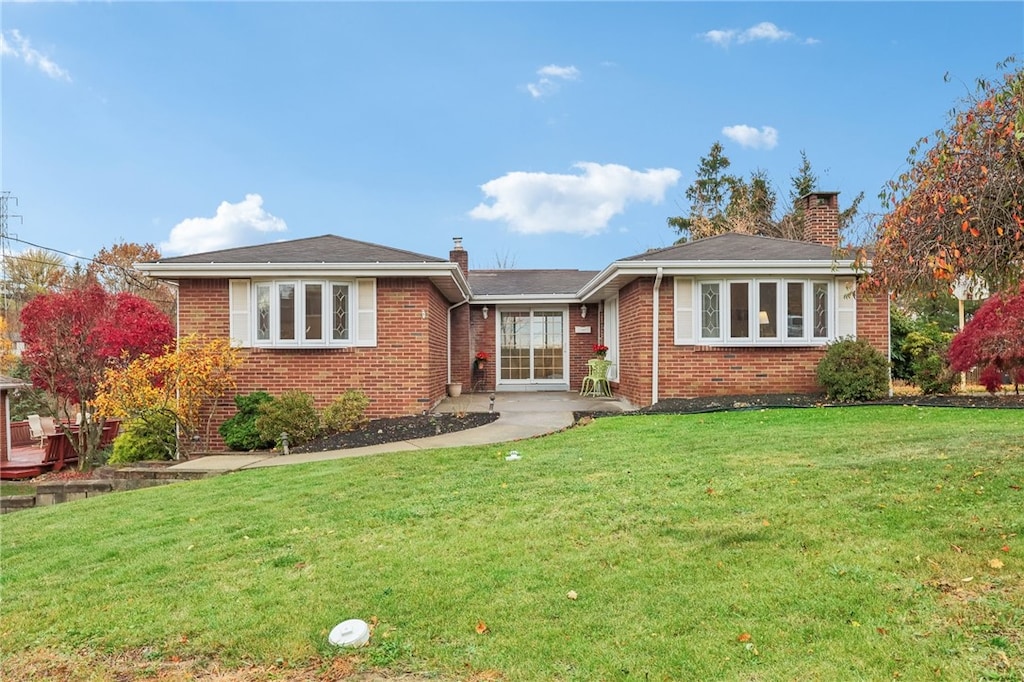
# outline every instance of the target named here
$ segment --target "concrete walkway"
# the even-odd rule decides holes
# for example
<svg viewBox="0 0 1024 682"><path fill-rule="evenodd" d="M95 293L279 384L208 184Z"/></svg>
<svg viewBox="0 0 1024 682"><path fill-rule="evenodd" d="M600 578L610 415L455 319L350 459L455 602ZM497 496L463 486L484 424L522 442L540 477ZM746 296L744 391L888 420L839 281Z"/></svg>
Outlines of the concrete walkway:
<svg viewBox="0 0 1024 682"><path fill-rule="evenodd" d="M633 406L623 399L583 397L571 392L499 392L494 394L493 410L501 415L490 424L471 429L419 439L355 448L322 452L283 455L274 454L212 455L169 466L167 470L182 472L226 472L245 469L323 461L395 452L510 442L557 432L573 425L573 412L620 412L632 410ZM486 412L491 409L489 393L463 395L457 398L447 398L435 408L434 413Z"/></svg>

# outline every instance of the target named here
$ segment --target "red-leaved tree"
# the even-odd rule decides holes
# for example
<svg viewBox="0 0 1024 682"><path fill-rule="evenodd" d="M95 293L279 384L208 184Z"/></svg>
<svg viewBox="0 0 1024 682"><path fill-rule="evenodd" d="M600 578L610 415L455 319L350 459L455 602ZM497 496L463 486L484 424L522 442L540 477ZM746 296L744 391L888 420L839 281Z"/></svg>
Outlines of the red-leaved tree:
<svg viewBox="0 0 1024 682"><path fill-rule="evenodd" d="M1008 374L1015 385L1015 391L1019 393L1020 384L1024 382L1024 284L1016 295L998 294L986 301L974 316L954 338L948 352L949 363L955 371L967 371L974 367L982 368L979 379L988 391L993 393L1001 388L1003 373Z"/></svg>
<svg viewBox="0 0 1024 682"><path fill-rule="evenodd" d="M22 337L25 347L22 358L30 368L33 384L51 394L53 413L69 423L72 419L72 408L77 408L85 416L92 411L90 407L107 367L120 363L127 363L143 354L160 355L174 337L173 327L167 316L146 300L129 293L109 294L96 284L83 289L40 295L27 303L21 313ZM94 415L94 419L83 419L81 427L72 439L82 467L98 448L104 422L103 415Z"/></svg>

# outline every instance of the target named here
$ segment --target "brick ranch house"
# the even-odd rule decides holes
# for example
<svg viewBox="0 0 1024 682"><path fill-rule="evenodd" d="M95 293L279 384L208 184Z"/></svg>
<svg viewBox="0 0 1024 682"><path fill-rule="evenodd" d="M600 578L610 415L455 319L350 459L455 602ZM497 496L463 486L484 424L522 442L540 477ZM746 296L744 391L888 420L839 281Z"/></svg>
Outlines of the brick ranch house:
<svg viewBox="0 0 1024 682"><path fill-rule="evenodd" d="M230 338L244 359L236 378L240 395L261 389L275 395L297 388L312 394L321 407L351 387L370 396L370 417L418 414L435 406L445 395L447 383L460 382L464 391L579 390L595 342L608 345L613 389L638 407L667 398L738 394L817 392L816 369L828 343L845 336L863 339L888 356L889 310L886 296L866 298L858 293L853 261L838 253L838 195L819 191L802 197L806 238L798 241L730 233L652 251L615 261L602 270L473 270L458 237L447 260L330 235L170 258L138 266L142 272L178 287L178 333ZM225 400L215 408L215 426L235 412L232 401ZM206 449L224 448L214 431Z"/></svg>

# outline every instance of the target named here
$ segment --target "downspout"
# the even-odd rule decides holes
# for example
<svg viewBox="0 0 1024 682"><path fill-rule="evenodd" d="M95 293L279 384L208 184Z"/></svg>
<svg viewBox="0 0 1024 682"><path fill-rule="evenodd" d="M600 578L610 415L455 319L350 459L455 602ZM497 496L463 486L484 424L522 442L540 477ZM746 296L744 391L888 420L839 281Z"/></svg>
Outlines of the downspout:
<svg viewBox="0 0 1024 682"><path fill-rule="evenodd" d="M448 307L447 312L447 384L452 383L452 369L451 365L452 359L452 351L451 347L452 331L451 314L453 310L469 302L469 296L466 294L464 300L458 302Z"/></svg>
<svg viewBox="0 0 1024 682"><path fill-rule="evenodd" d="M655 282L653 288L653 307L652 354L652 394L651 405L656 404L659 399L659 336L660 314L660 287L663 276L663 268L658 266Z"/></svg>

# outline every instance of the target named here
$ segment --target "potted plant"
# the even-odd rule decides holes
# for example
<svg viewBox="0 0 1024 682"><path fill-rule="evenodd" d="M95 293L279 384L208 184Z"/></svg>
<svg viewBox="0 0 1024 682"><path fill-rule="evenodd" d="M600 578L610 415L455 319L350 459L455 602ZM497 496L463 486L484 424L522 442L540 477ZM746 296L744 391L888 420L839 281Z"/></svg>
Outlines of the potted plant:
<svg viewBox="0 0 1024 682"><path fill-rule="evenodd" d="M474 371L481 371L485 367L487 362L489 358L488 354L484 351L477 351L474 361Z"/></svg>
<svg viewBox="0 0 1024 682"><path fill-rule="evenodd" d="M608 351L608 346L603 344L598 343L593 345L593 350L596 357L603 360L605 358Z"/></svg>

